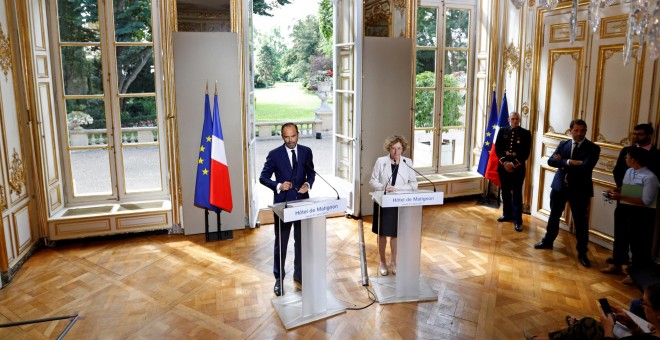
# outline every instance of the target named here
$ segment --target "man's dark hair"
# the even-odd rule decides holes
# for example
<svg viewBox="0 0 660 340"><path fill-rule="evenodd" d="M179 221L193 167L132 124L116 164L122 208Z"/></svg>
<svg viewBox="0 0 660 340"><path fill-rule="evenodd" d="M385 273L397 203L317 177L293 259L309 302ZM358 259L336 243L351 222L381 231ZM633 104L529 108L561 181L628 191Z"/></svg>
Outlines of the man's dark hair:
<svg viewBox="0 0 660 340"><path fill-rule="evenodd" d="M297 135L299 132L298 128L296 124L292 122L288 122L288 123L283 124L281 128L281 136L283 133L283 131L285 127L287 127L291 126L295 127Z"/></svg>
<svg viewBox="0 0 660 340"><path fill-rule="evenodd" d="M632 148L628 148L628 152L627 153L629 157L636 160L639 164L639 165L643 167L648 165L649 157L649 151L643 148L639 147L630 147Z"/></svg>
<svg viewBox="0 0 660 340"><path fill-rule="evenodd" d="M652 135L654 131L654 130L651 124L645 123L641 124L639 124L634 127L634 130L643 130L646 135Z"/></svg>
<svg viewBox="0 0 660 340"><path fill-rule="evenodd" d="M584 120L580 119L575 119L570 122L570 129L572 129L575 124L580 125L585 127L585 129L587 128L587 124Z"/></svg>

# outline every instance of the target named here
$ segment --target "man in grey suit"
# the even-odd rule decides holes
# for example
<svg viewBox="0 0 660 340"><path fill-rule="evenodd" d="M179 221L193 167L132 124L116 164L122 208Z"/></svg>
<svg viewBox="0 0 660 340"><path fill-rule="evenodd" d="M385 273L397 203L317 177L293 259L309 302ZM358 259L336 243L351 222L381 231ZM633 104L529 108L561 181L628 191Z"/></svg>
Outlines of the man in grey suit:
<svg viewBox="0 0 660 340"><path fill-rule="evenodd" d="M597 163L600 153L600 147L585 138L587 129L587 123L579 118L570 122L570 131L572 139L560 142L553 154L548 161L548 165L557 168L551 187L550 200L551 213L547 223L546 234L540 242L533 246L537 249L551 249L559 231L559 221L567 202L570 204L576 234L578 258L581 264L586 267L590 267L590 262L587 256L588 234L588 210L590 199L593 195L592 175L593 169Z"/></svg>

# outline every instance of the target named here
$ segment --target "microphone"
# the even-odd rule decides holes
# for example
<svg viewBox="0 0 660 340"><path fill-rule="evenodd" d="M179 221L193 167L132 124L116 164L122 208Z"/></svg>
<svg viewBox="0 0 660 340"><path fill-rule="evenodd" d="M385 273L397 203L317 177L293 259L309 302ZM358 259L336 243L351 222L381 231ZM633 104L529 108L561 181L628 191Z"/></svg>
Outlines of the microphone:
<svg viewBox="0 0 660 340"><path fill-rule="evenodd" d="M313 165L311 165L307 162L308 163L304 163L304 166L309 169L311 170L318 176L335 191L337 195L337 199L339 200L340 198L337 190L326 180L317 172L314 169Z"/></svg>
<svg viewBox="0 0 660 340"><path fill-rule="evenodd" d="M389 177L383 188L383 195L386 195L387 191L385 190L387 185L389 184L392 177L395 172L396 169L397 171L400 163L396 163L395 167ZM387 165L388 164L385 164L385 168Z"/></svg>
<svg viewBox="0 0 660 340"><path fill-rule="evenodd" d="M403 159L403 162L411 169L428 181L432 184L434 189L433 191L436 192L436 187L434 183L429 179L421 173L409 165L407 163L405 159Z"/></svg>
<svg viewBox="0 0 660 340"><path fill-rule="evenodd" d="M297 162L293 163L292 171L290 181L289 181L293 187L289 190L293 189L296 193L296 198L297 196L297 191L295 187L294 182L296 170L298 163ZM284 208L287 208L288 202L288 192L285 192L285 203Z"/></svg>

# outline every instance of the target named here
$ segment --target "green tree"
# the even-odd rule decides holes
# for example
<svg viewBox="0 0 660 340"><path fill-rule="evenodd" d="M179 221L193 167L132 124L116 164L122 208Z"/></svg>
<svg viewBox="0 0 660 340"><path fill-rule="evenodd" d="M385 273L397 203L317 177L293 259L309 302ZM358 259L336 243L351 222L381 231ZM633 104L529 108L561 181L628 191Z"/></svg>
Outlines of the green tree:
<svg viewBox="0 0 660 340"><path fill-rule="evenodd" d="M304 19L299 21L293 26L292 35L293 45L287 52L284 58L283 64L285 65L288 72L288 80L294 80L298 79L303 80L305 87L309 80L311 65L311 56L317 52L320 44L320 34L317 17L310 15Z"/></svg>
<svg viewBox="0 0 660 340"><path fill-rule="evenodd" d="M333 53L333 5L332 0L320 0L318 13L319 17L319 27L322 38L320 49L326 55L331 57Z"/></svg>
<svg viewBox="0 0 660 340"><path fill-rule="evenodd" d="M271 1L263 0L253 0L253 13L258 15L265 16L273 16L270 11L278 7L288 4L290 4L292 0L275 0L275 2Z"/></svg>
<svg viewBox="0 0 660 340"><path fill-rule="evenodd" d="M415 128L429 127L433 127L434 107L434 90L417 90L415 98ZM463 125L461 118L460 108L465 105L465 101L460 91L454 90L445 90L443 94L442 126L452 126ZM435 79L435 73L427 71L416 75L416 82L418 87L432 87ZM456 87L458 84L458 79L451 75L445 75L443 80L445 87Z"/></svg>
<svg viewBox="0 0 660 340"><path fill-rule="evenodd" d="M256 71L260 77L260 81L264 83L268 86L272 86L279 77L279 71L278 59L275 52L273 47L268 44L262 44L257 54L257 60Z"/></svg>

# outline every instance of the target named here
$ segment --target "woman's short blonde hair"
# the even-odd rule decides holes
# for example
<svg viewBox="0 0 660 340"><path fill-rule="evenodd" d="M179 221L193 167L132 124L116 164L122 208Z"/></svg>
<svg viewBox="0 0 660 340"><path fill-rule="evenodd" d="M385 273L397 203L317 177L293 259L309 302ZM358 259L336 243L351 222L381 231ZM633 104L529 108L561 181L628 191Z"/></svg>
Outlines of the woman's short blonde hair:
<svg viewBox="0 0 660 340"><path fill-rule="evenodd" d="M391 147L396 143L400 143L402 147L402 152L404 152L407 150L408 144L407 140L402 136L398 135L392 135L388 137L387 137L384 143L384 149L388 152L389 152Z"/></svg>

